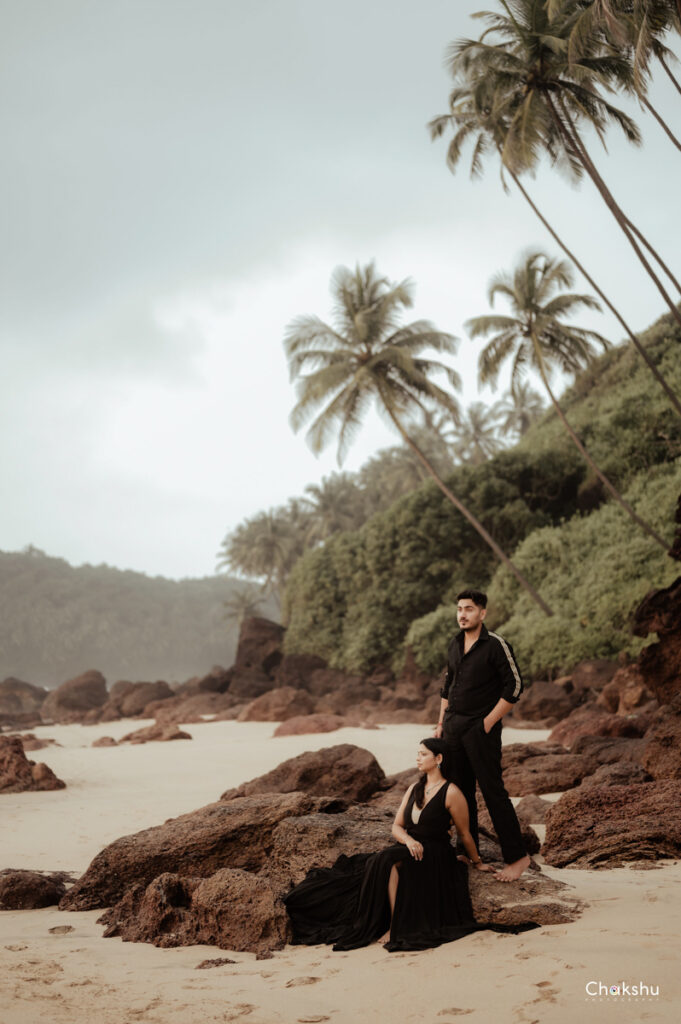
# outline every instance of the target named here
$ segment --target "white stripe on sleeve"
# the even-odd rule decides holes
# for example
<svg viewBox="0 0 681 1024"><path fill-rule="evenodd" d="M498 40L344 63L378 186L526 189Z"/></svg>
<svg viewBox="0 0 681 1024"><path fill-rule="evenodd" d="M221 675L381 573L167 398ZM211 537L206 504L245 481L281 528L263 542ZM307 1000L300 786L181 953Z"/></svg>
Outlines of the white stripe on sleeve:
<svg viewBox="0 0 681 1024"><path fill-rule="evenodd" d="M521 688L521 681L519 673L513 657L507 643L500 635L493 632L489 632L489 636L497 639L500 643L509 663L513 673L515 681L515 685L513 695L515 698L519 695Z"/></svg>

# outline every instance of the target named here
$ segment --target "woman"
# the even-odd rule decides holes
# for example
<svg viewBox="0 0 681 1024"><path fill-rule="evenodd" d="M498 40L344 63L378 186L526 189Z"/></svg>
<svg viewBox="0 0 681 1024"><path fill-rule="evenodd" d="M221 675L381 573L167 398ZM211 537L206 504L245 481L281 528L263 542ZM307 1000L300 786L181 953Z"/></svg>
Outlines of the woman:
<svg viewBox="0 0 681 1024"><path fill-rule="evenodd" d="M295 944L333 943L334 950L347 950L367 945L381 937L387 951L431 948L481 929L518 932L536 925L507 926L480 925L474 921L468 888L467 866L459 860L449 840L453 823L474 870L494 870L483 864L469 831L467 801L457 786L448 782L447 745L441 739L425 738L416 752L420 779L406 791L391 830L397 843L377 853L340 856L332 868L314 869L284 899L292 921Z"/></svg>

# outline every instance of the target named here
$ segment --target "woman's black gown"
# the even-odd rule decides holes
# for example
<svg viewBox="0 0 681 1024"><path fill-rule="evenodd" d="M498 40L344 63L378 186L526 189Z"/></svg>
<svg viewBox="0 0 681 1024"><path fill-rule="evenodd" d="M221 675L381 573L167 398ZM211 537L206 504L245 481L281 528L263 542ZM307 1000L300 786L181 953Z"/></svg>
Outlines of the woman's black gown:
<svg viewBox="0 0 681 1024"><path fill-rule="evenodd" d="M474 920L468 886L468 868L458 859L450 840L451 817L445 805L447 787L446 783L423 808L416 825L412 819L413 791L405 809L406 831L423 845L423 860L415 860L404 845L396 844L374 854L341 855L331 868L314 868L284 899L293 927L293 943L311 945L333 942L333 950L350 950L371 944L390 928L390 938L384 948L390 951L431 948L481 929L515 933L537 926L531 923L511 926L477 924ZM396 862L399 866L399 881L391 926L388 885L391 869Z"/></svg>

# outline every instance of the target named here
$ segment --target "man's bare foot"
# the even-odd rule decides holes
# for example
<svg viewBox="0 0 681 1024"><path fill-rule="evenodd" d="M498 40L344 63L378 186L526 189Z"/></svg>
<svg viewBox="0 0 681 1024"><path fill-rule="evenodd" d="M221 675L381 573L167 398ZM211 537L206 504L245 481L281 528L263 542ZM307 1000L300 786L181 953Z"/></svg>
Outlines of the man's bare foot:
<svg viewBox="0 0 681 1024"><path fill-rule="evenodd" d="M382 945L386 943L390 940L390 931L388 931L376 941Z"/></svg>
<svg viewBox="0 0 681 1024"><path fill-rule="evenodd" d="M503 869L495 874L495 879L505 882L511 882L517 880L530 864L530 858L528 854L512 863L506 865Z"/></svg>

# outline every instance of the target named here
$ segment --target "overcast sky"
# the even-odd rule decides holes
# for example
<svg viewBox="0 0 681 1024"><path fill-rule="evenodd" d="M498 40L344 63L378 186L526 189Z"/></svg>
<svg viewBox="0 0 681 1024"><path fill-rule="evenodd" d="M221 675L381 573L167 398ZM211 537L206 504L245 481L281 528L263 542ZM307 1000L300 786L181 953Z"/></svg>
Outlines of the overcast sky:
<svg viewBox="0 0 681 1024"><path fill-rule="evenodd" d="M285 501L336 468L333 448L317 459L287 425L294 399L281 343L286 324L299 313L330 314L329 279L334 267L375 259L380 272L395 280L410 276L417 286L412 318L424 316L462 338L456 364L465 381L464 404L476 398L475 345L464 337L463 321L487 311L486 285L530 245L556 250L521 198L505 196L491 164L482 183L470 183L465 167L453 178L444 164L445 143L430 143L425 123L446 108L450 82L442 64L446 45L457 36L479 34L470 12L493 4L476 0L203 0L3 0L0 45L2 268L0 275L0 471L0 550L17 550L30 543L75 564L101 563L174 577L211 575L222 538L245 517ZM646 327L664 308L588 183L576 190L548 171L531 184L534 194L636 328ZM637 113L647 144L638 152L617 139L597 160L623 206L678 269L678 154L650 120ZM396 438L377 416L368 419L344 466L351 470ZM657 82L654 101L681 132L681 109L670 86ZM616 341L622 334L608 318L594 317L590 324Z"/></svg>

